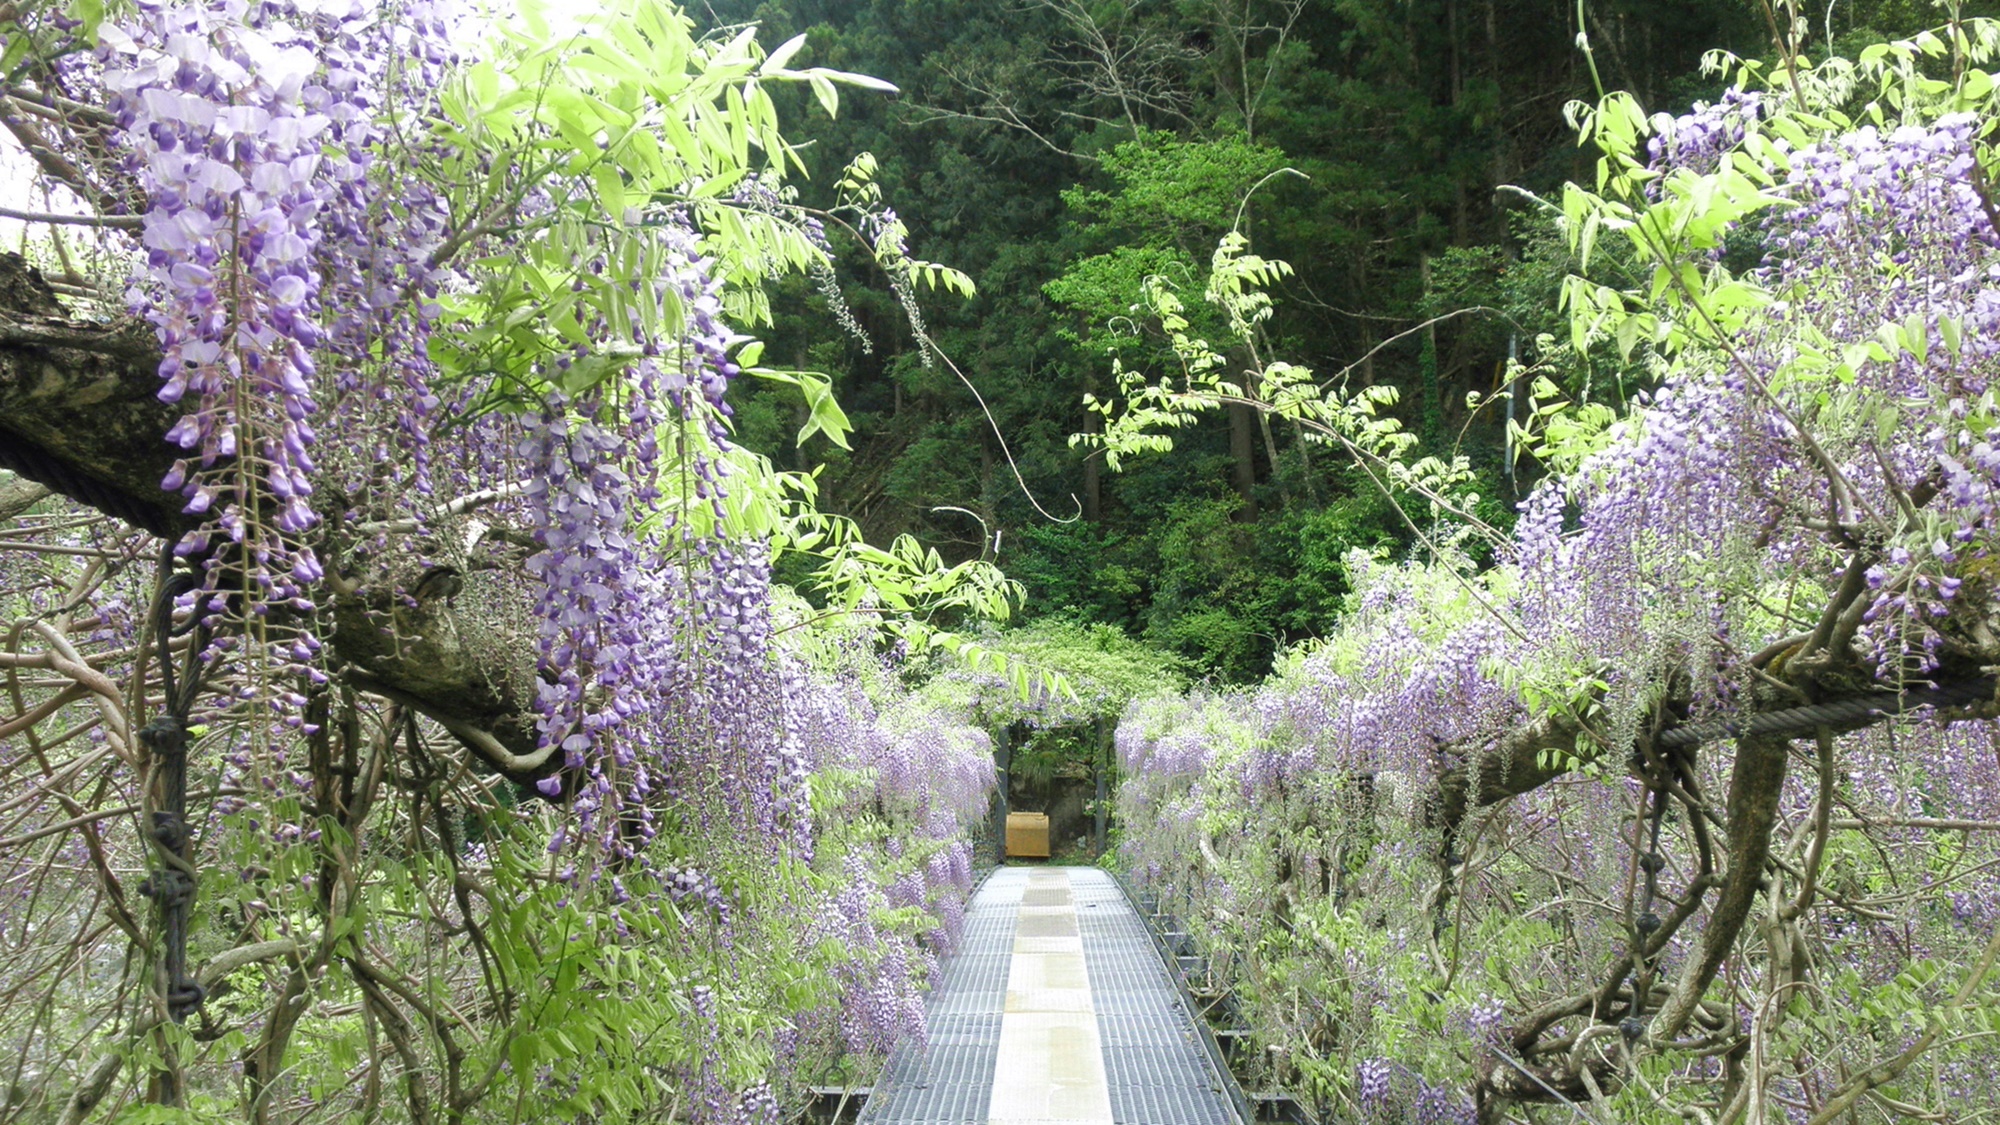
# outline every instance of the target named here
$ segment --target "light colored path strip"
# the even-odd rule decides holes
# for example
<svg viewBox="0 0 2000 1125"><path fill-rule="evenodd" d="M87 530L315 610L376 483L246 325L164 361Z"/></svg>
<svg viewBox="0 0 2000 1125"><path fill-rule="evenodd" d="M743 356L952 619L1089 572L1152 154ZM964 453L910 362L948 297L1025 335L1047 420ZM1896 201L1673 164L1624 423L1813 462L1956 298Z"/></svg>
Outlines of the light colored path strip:
<svg viewBox="0 0 2000 1125"><path fill-rule="evenodd" d="M1113 1120L1097 1019L1093 1005L1074 900L1067 871L1050 868L1029 873L1018 913L988 1119L990 1125L1085 1123L1107 1125Z"/></svg>

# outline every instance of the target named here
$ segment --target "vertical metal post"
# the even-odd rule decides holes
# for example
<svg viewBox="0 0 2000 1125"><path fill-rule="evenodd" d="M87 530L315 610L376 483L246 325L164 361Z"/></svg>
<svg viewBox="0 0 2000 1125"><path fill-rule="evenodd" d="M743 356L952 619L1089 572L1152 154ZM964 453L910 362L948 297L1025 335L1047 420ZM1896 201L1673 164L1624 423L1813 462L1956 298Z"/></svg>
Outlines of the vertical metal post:
<svg viewBox="0 0 2000 1125"><path fill-rule="evenodd" d="M995 843L995 862L1004 865L1007 858L1006 840L1009 805L1010 774L1013 731L1012 725L1002 727L995 735L995 759L998 783L993 804Z"/></svg>
<svg viewBox="0 0 2000 1125"><path fill-rule="evenodd" d="M1110 743L1110 728L1107 720L1100 716L1095 722L1096 742L1094 760L1095 788L1093 841L1095 855L1101 858L1104 853L1106 843L1108 774L1111 766Z"/></svg>

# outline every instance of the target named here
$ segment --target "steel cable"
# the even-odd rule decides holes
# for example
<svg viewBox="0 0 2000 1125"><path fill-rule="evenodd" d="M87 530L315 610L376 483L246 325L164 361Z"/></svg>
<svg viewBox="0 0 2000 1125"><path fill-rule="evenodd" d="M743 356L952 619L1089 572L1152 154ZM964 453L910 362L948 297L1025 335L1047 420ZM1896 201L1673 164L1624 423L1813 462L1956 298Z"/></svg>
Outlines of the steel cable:
<svg viewBox="0 0 2000 1125"><path fill-rule="evenodd" d="M1789 735L1809 732L1824 727L1854 729L1874 724L1879 720L1928 707L1937 708L1960 706L1994 697L1996 677L1988 676L1897 692L1874 692L1781 710L1752 714L1747 720L1727 719L1684 724L1670 728L1655 736L1655 745L1669 750L1724 739Z"/></svg>

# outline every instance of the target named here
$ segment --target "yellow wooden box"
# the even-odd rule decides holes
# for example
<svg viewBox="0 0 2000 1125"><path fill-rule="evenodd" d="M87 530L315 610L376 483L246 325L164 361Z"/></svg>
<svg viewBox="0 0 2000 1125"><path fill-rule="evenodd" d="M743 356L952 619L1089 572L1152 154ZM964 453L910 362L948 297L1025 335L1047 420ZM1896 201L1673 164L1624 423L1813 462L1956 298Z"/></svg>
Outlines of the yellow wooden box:
<svg viewBox="0 0 2000 1125"><path fill-rule="evenodd" d="M1045 813L1013 812L1008 814L1006 830L1006 853L1008 857L1045 858L1051 855L1048 817Z"/></svg>

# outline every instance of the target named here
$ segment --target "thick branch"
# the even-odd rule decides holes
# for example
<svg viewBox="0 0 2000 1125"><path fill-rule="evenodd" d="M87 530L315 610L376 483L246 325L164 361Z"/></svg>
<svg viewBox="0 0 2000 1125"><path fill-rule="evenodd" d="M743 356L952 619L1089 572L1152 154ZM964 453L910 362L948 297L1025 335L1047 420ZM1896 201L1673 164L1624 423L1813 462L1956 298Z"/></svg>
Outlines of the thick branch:
<svg viewBox="0 0 2000 1125"><path fill-rule="evenodd" d="M1510 1103L1589 1102L1592 1098L1591 1082L1602 1091L1615 1091L1620 1085L1618 1070L1613 1063L1603 1058L1592 1058L1573 1072L1565 1063L1552 1066L1532 1066L1495 1051L1489 1051L1480 1064L1481 1078L1478 1084L1478 1119L1482 1125L1494 1125L1501 1120L1504 1106Z"/></svg>
<svg viewBox="0 0 2000 1125"><path fill-rule="evenodd" d="M1697 953L1687 962L1671 996L1648 1030L1655 1041L1672 1039L1685 1027L1720 967L1728 957L1764 879L1764 867L1770 856L1770 840L1788 763L1789 741L1777 738L1758 738L1739 741L1728 796L1728 873L1706 925L1702 929Z"/></svg>
<svg viewBox="0 0 2000 1125"><path fill-rule="evenodd" d="M17 255L0 254L0 466L27 480L0 483L0 516L11 515L9 497L25 497L37 485L164 538L177 538L200 525L177 496L158 487L177 455L165 439L181 409L158 401L160 352L150 327L135 321L96 324L72 320L42 276ZM446 724L473 751L507 775L528 781L546 769L535 727L532 632L521 629L507 606L525 603L517 584L495 573L466 578L466 595L483 594L482 612L468 612L442 598L411 606L398 587L416 588L417 575L388 572L332 582L320 602L332 607L331 663L361 687L405 702ZM400 521L376 530L413 531ZM323 558L339 555L321 544Z"/></svg>
<svg viewBox="0 0 2000 1125"><path fill-rule="evenodd" d="M1532 791L1579 765L1579 725L1567 715L1547 715L1517 727L1484 750L1470 755L1467 764L1448 770L1440 780L1437 800L1440 823L1451 833L1471 808L1487 806Z"/></svg>
<svg viewBox="0 0 2000 1125"><path fill-rule="evenodd" d="M71 321L52 289L19 255L0 253L0 467L158 536L176 538L197 524L181 511L182 501L158 487L175 458L163 436L178 418L178 410L157 400L159 351L150 328L133 320L96 325Z"/></svg>

